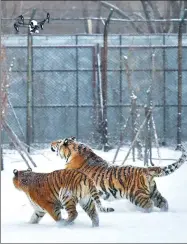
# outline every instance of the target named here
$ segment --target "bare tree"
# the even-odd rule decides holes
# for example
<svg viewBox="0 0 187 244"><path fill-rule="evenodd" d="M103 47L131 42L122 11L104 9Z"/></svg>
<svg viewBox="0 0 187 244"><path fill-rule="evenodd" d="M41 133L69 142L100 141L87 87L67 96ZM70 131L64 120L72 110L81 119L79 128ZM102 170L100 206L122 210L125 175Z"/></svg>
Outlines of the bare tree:
<svg viewBox="0 0 187 244"><path fill-rule="evenodd" d="M122 31L130 33L137 33L141 34L146 33L177 33L178 29L178 22L168 21L171 19L179 19L181 15L181 11L187 6L187 1L178 1L174 0L162 1L138 0L140 1L67 1L55 1L55 4L50 1L2 1L2 15L3 21L2 31L5 33L12 33L13 31L12 25L13 25L14 18L21 14L28 16L30 16L30 9L37 8L36 18L43 18L42 11L44 15L46 11L50 12L52 18L69 18L70 21L57 22L54 20L51 21L53 27L49 32L55 34L71 33L76 31L81 33L83 25L85 25L85 32L88 33L94 32L99 33L103 32L103 25L100 17L106 18L110 8L114 9L114 18L127 20L127 22L117 22L117 29L111 20L110 33L118 33ZM79 17L82 15L86 20L81 21L71 20L71 18ZM91 21L91 17L96 17L99 19ZM160 20L160 22L150 21L155 19ZM143 22L145 20L148 22Z"/></svg>
<svg viewBox="0 0 187 244"><path fill-rule="evenodd" d="M153 33L178 33L178 22L170 21L168 19L179 19L183 10L187 5L187 1L175 1L171 0L165 1L151 1L141 0L136 2L136 6L139 11L135 10L135 5L133 6L133 2L129 3L129 8L125 10L126 5L123 6L123 2L119 5L118 0L114 5L107 1L100 1L102 6L108 9L112 7L119 18L123 18L129 20L128 27L134 30L135 33L146 33L144 32ZM147 20L146 23L147 27L145 30L145 25L138 23L138 20ZM151 20L158 20L156 22ZM164 19L166 21L161 21Z"/></svg>
<svg viewBox="0 0 187 244"><path fill-rule="evenodd" d="M160 19L179 19L181 15L181 11L184 9L184 5L186 1L172 1L174 0L165 1L166 7L166 11L163 11L162 15L158 5L158 1L147 1L141 0L141 3L147 20L155 19L159 20ZM149 32L152 33L172 32L177 33L178 31L178 23L176 22L167 21L166 23L162 24L160 23L162 22L148 22L148 24Z"/></svg>
<svg viewBox="0 0 187 244"><path fill-rule="evenodd" d="M115 13L116 13L121 17L128 20L131 20L131 18L123 11L116 6L112 4L107 2L108 1L101 1L102 6L107 7L105 8L112 9L110 8L114 9ZM138 28L134 22L129 22L132 27L133 28L135 29L137 33L142 33L142 31Z"/></svg>

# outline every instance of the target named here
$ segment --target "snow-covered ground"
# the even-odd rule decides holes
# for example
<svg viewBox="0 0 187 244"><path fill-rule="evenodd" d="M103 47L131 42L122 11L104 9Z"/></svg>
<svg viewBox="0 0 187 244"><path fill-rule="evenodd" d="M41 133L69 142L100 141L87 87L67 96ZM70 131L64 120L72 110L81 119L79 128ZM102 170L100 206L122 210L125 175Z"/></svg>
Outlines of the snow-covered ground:
<svg viewBox="0 0 187 244"><path fill-rule="evenodd" d="M72 242L80 243L91 242L145 242L158 242L178 242L183 243L187 242L187 162L179 169L174 173L166 177L156 179L160 192L166 197L169 203L169 212L160 212L156 207L152 213L144 213L139 211L130 203L126 200L120 200L112 202L102 201L105 206L111 206L115 208L115 212L109 213L99 213L100 221L100 226L92 229L90 220L83 210L78 205L78 210L79 214L74 225L67 227L59 228L54 221L49 215L45 215L39 224L33 225L28 223L33 210L29 203L27 198L24 193L17 191L14 187L12 181L13 173L13 169L27 169L26 165L16 151L5 150L4 160L5 170L1 172L1 242L7 242L32 243L37 242L42 243L51 242L55 243ZM51 152L49 148L33 154L32 156L38 167L33 170L40 172L49 172L64 167L64 161ZM167 161L162 161L160 165L166 165L174 162L172 159L178 159L182 153L168 148L161 148L161 157L164 159L171 159ZM113 160L115 150L106 153L104 152L95 150L96 153L109 161ZM124 147L120 152L117 158L117 164L120 164L126 155L127 149ZM143 166L143 162L137 161L133 164L131 154L127 164ZM154 157L158 157L155 149L153 152ZM159 165L158 160L154 160L155 164ZM64 217L66 213L62 211Z"/></svg>

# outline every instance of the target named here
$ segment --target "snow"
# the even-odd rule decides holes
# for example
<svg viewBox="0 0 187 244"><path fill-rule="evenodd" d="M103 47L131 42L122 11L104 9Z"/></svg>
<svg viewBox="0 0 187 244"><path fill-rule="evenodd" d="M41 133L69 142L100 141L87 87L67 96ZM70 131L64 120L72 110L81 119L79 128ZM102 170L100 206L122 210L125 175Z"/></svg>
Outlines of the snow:
<svg viewBox="0 0 187 244"><path fill-rule="evenodd" d="M12 182L13 169L26 169L27 167L18 154L12 150L4 150L4 160L5 170L1 172L1 242L5 243L7 242L32 243L36 242L41 243L63 243L107 242L119 243L129 242L160 243L168 242L172 243L177 242L183 243L187 242L187 233L186 229L187 223L187 193L186 189L187 183L187 162L183 166L174 173L166 177L156 178L157 185L161 193L165 196L169 203L169 212L160 212L156 207L152 213L143 213L126 200L120 200L111 202L103 201L104 206L115 207L115 212L109 213L99 213L100 225L98 228L91 228L91 221L82 209L78 206L78 212L79 214L73 226L59 228L53 219L49 215L45 215L39 224L29 224L28 222L32 214L33 210L25 194L15 189ZM65 161L48 149L44 149L31 154L38 167L33 170L40 172L49 172L54 170L63 168ZM181 152L170 148L160 148L160 154L162 159L171 159L160 162L163 166L170 164L180 157ZM115 153L114 149L108 152L93 150L99 155L108 161L112 162ZM116 164L121 164L128 150L126 146L119 151ZM134 165L143 166L143 161L132 162L132 156L130 155L127 163ZM153 158L158 158L156 148L153 149ZM159 160L152 160L157 164ZM66 213L62 211L64 218Z"/></svg>
<svg viewBox="0 0 187 244"><path fill-rule="evenodd" d="M131 95L132 96L130 96L132 100L136 100L137 98L138 97L134 94L133 90Z"/></svg>

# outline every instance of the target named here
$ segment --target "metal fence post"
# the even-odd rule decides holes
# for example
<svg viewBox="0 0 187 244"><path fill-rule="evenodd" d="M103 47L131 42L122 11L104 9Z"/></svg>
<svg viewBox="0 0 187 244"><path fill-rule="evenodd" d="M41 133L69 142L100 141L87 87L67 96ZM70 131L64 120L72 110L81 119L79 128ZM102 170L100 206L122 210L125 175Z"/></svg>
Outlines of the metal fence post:
<svg viewBox="0 0 187 244"><path fill-rule="evenodd" d="M97 50L95 45L93 48L92 46L92 53L93 57L92 62L93 60L92 67L93 70L92 79L93 77L92 81L93 97L93 110L92 108L93 123L95 131L96 132L97 130L97 123L98 119L97 112L97 86L96 82L97 72ZM98 142L98 138L99 140L97 133L96 133L93 132L93 139L97 142Z"/></svg>
<svg viewBox="0 0 187 244"><path fill-rule="evenodd" d="M178 106L177 123L177 148L175 149L179 150L181 145L181 133L182 127L181 129L182 121L182 29L185 17L187 14L187 9L185 9L182 17L179 23L178 36Z"/></svg>
<svg viewBox="0 0 187 244"><path fill-rule="evenodd" d="M123 139L122 133L123 134L122 130L123 114L122 102L123 98L122 92L123 88L122 84L123 74L123 63L122 50L121 45L122 47L122 36L120 33L119 37L120 45L120 82L119 95L120 111L120 119L119 123L120 127L120 143L122 143Z"/></svg>
<svg viewBox="0 0 187 244"><path fill-rule="evenodd" d="M132 90L131 99L131 120L132 132L131 130L132 136L132 143L134 139L137 131L136 128L137 130L136 125L136 108L137 110L136 104L137 106L136 102L137 98L133 92ZM132 149L133 162L135 162L135 146L133 146Z"/></svg>
<svg viewBox="0 0 187 244"><path fill-rule="evenodd" d="M26 138L26 142L28 146L28 152L30 152L30 148L32 132L32 37L29 33L28 36L28 51L27 58L28 56L27 65L27 117Z"/></svg>
<svg viewBox="0 0 187 244"><path fill-rule="evenodd" d="M99 133L100 137L99 143L100 141L102 145L102 129L103 113L103 103L102 90L102 86L101 69L101 63L100 50L100 46L98 42L96 46L97 58L97 91L98 109L97 113L98 111L97 131Z"/></svg>
<svg viewBox="0 0 187 244"><path fill-rule="evenodd" d="M30 145L32 141L32 120L33 116L32 111L32 107L33 103L32 98L32 94L33 90L32 85L32 64L33 66L32 57L33 53L32 52L32 36L30 33L29 28L28 26L27 44L27 116L26 121L27 119L26 134L26 143L28 146L28 152L30 152ZM36 9L33 9L31 17L29 23L33 18L36 12Z"/></svg>
<svg viewBox="0 0 187 244"><path fill-rule="evenodd" d="M77 48L78 42L78 37L76 34L76 137L78 141L79 135L79 66L78 62L79 58L78 53L78 46Z"/></svg>
<svg viewBox="0 0 187 244"><path fill-rule="evenodd" d="M163 52L163 74L164 72L163 77L163 136L162 145L165 146L166 144L166 54L165 39L165 34L164 32L163 39L163 47L164 45Z"/></svg>
<svg viewBox="0 0 187 244"><path fill-rule="evenodd" d="M103 79L102 86L103 105L103 113L102 130L102 134L103 140L102 140L104 151L108 151L109 150L108 139L108 130L107 111L107 82L108 84L107 77L107 69L108 45L108 41L107 43L108 35L108 28L111 16L112 16L113 10L114 9L111 9L108 17L105 23L104 30L103 42L104 42L103 52L102 59L102 81Z"/></svg>

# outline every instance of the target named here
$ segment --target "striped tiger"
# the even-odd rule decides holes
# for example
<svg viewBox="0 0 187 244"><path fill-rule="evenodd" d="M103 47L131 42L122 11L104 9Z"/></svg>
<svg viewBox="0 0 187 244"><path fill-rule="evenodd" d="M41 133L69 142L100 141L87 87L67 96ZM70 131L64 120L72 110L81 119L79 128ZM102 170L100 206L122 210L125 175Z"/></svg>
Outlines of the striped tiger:
<svg viewBox="0 0 187 244"><path fill-rule="evenodd" d="M100 201L99 195L95 186L94 182L87 176L83 173L78 171L79 170L67 169L54 171L50 173L40 173L32 172L31 169L19 171L16 169L14 169L13 183L16 188L21 191L25 192L30 201L30 202L34 209L34 212L30 219L30 223L34 224L38 223L47 212L60 226L70 225L77 218L78 214L76 207L77 203L81 204L80 205L90 218L92 222L92 226L95 227L99 226L99 219L96 208L95 203L101 212L111 212L115 210L112 208L104 208ZM61 209L65 209L68 215L68 219L62 219L61 214Z"/></svg>
<svg viewBox="0 0 187 244"><path fill-rule="evenodd" d="M179 168L186 160L187 156L186 152L182 147L182 156L174 163L170 165L163 167L147 167L149 168L130 166L117 166L110 164L106 161L94 153L93 150L86 145L76 141L74 137L53 141L51 144L51 150L56 152L62 157L60 158L65 158L66 162L65 168L70 169L79 169L93 179L99 192L101 197L105 200L112 201L112 200L125 198L130 200L130 202L137 206L146 213L152 211L153 207L158 207L162 211L168 211L168 202L161 194L158 190L154 177L159 177L166 176L170 174Z"/></svg>

